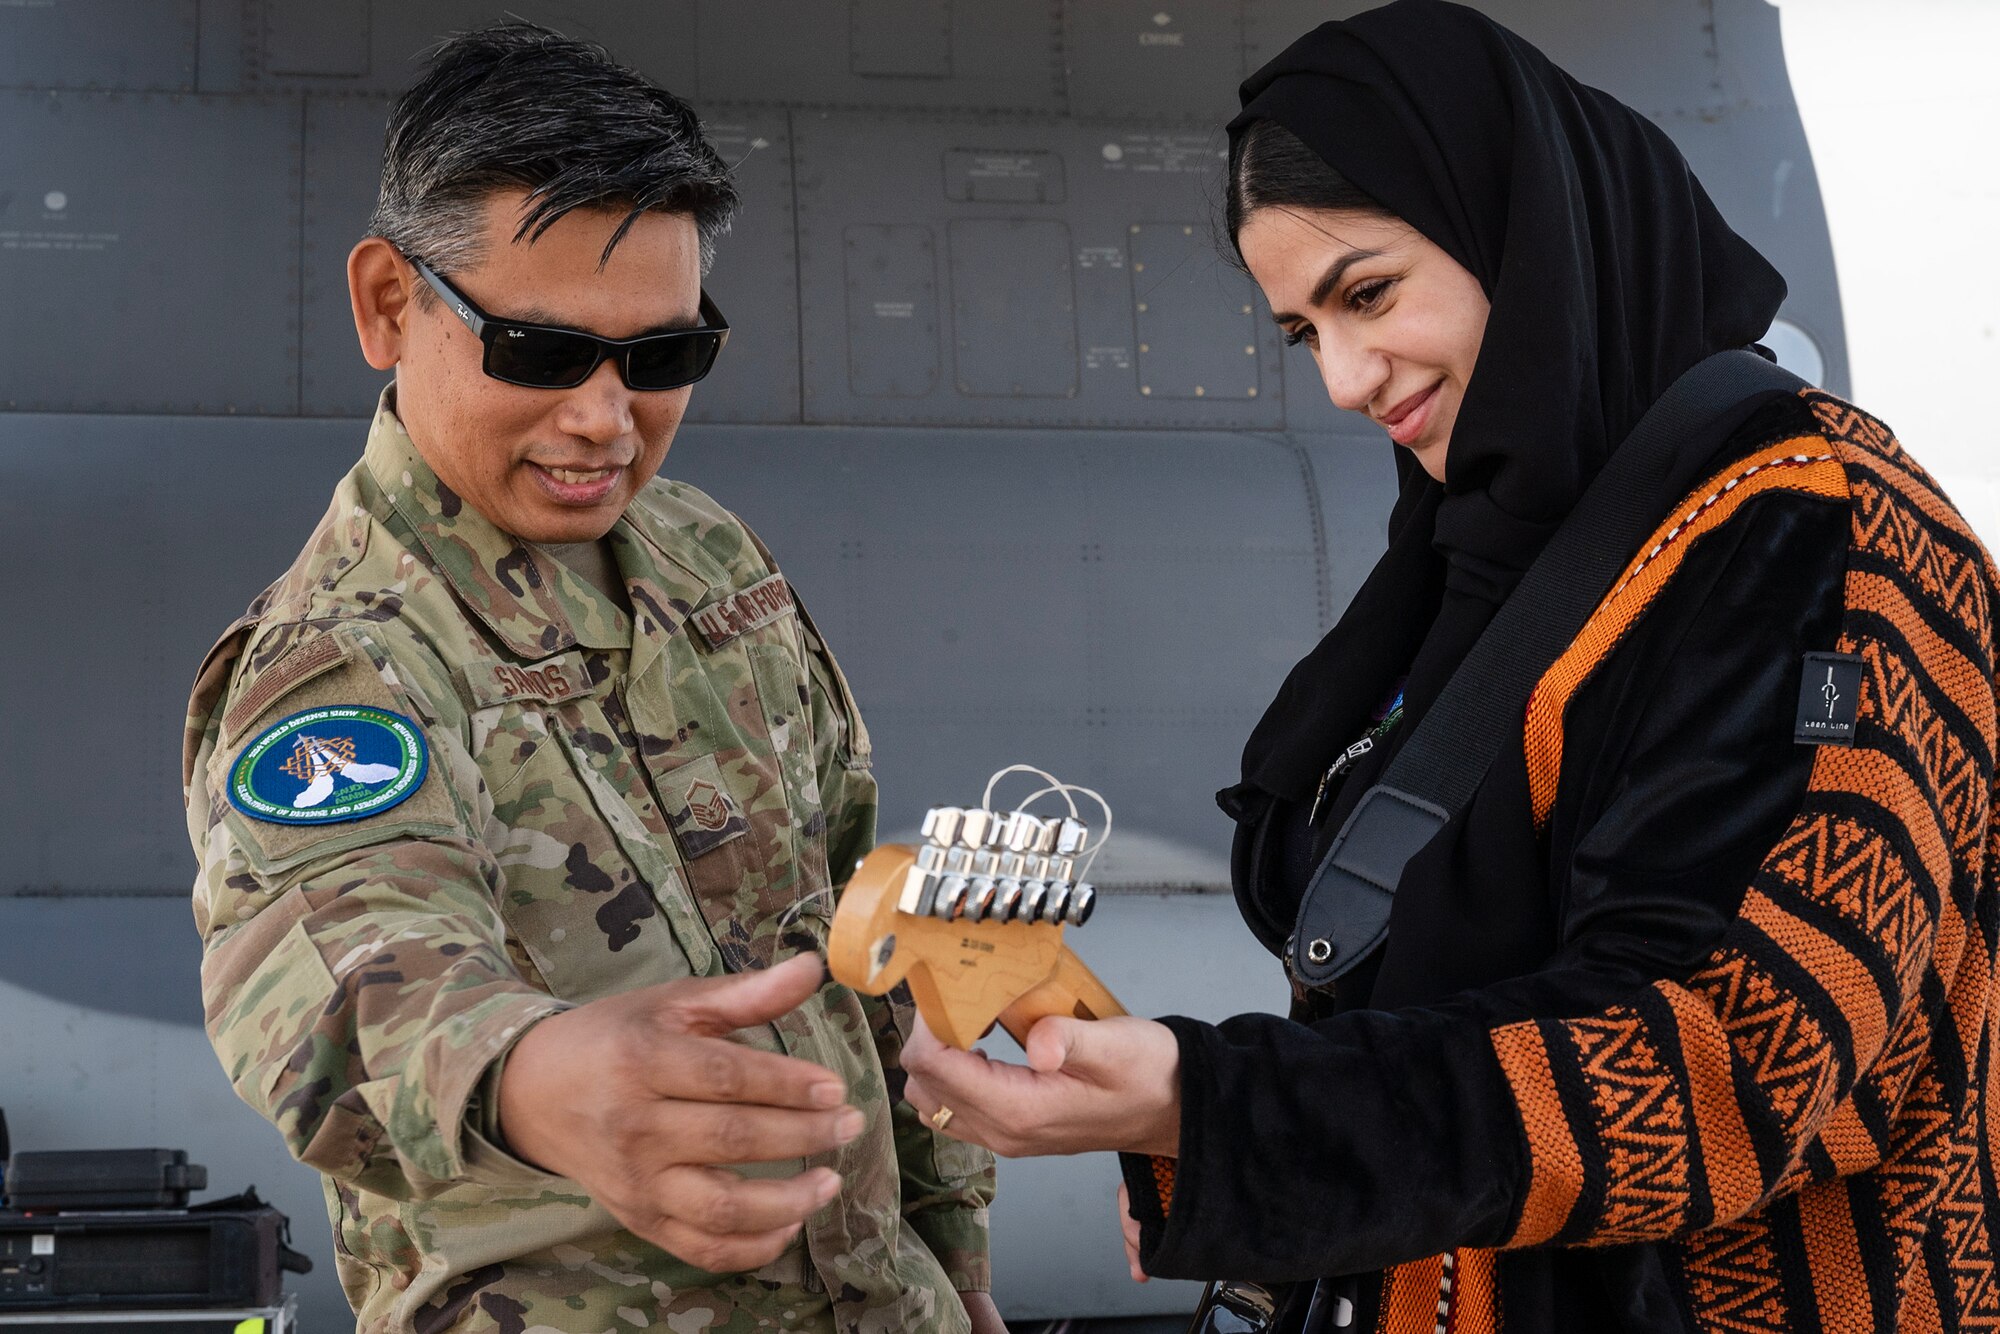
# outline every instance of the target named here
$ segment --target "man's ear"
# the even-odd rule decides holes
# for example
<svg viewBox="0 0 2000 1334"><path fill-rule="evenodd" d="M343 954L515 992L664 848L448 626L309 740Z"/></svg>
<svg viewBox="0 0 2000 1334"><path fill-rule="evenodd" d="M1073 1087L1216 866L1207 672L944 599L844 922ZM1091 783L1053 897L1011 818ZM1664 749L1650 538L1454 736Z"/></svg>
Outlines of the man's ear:
<svg viewBox="0 0 2000 1334"><path fill-rule="evenodd" d="M380 237L367 237L357 244L348 256L347 273L352 311L363 357L377 371L391 370L401 359L403 344L410 331L405 324L413 309L411 278L394 245Z"/></svg>

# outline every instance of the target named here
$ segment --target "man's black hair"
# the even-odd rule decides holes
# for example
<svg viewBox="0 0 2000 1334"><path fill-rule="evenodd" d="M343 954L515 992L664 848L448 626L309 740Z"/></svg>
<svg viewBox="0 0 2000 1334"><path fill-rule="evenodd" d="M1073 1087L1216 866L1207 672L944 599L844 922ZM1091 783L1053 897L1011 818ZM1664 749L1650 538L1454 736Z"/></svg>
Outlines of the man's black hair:
<svg viewBox="0 0 2000 1334"><path fill-rule="evenodd" d="M434 50L424 77L397 101L388 122L379 197L368 231L446 274L478 261L485 201L496 191L524 188L529 194L514 240L531 242L572 209L624 209L627 215L604 249L604 263L642 212L690 215L696 224L704 273L738 199L726 167L705 138L689 104L613 60L604 49L526 22L513 22L451 37Z"/></svg>

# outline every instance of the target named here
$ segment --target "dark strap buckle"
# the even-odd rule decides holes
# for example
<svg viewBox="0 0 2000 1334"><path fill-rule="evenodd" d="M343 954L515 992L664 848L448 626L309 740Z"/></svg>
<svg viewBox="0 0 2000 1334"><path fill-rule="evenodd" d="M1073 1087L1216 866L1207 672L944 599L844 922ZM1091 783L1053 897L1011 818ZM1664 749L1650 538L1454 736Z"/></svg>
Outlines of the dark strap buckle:
<svg viewBox="0 0 2000 1334"><path fill-rule="evenodd" d="M1308 986L1324 987L1364 959L1386 936L1394 897L1405 867L1436 835L1450 819L1445 808L1397 788L1379 784L1369 789L1352 811L1308 885L1287 962L1294 976Z"/></svg>

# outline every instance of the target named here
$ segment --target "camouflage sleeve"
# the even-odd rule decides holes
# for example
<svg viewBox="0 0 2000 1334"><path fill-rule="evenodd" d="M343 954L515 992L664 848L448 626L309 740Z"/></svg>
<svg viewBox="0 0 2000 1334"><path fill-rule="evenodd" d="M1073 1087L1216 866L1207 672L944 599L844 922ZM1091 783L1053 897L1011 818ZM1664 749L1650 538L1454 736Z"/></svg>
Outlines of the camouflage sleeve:
<svg viewBox="0 0 2000 1334"><path fill-rule="evenodd" d="M859 996L871 1026L893 1104L892 1116L905 1220L937 1258L957 1291L987 1291L990 1286L987 1211L995 1192L995 1162L987 1150L938 1134L902 1097L901 1049L914 1021L914 1005L905 987L883 997ZM816 769L825 813L828 863L836 880L842 880L875 843L877 800L868 736L843 675L801 606L809 651Z"/></svg>
<svg viewBox="0 0 2000 1334"><path fill-rule="evenodd" d="M394 1199L422 1199L460 1180L504 1184L546 1179L465 1129L468 1109L488 1069L531 1024L564 1006L526 981L509 959L495 902L502 869L480 836L484 791L470 757L462 708L440 664L400 648L392 661L375 637L345 627L255 644L191 759L188 815L201 866L193 901L203 949L202 983L206 1029L236 1092L277 1127L296 1158L330 1176ZM428 769L415 793L390 809L350 822L308 826L260 821L230 803L225 790L238 758L282 718L335 703L363 705L396 712L417 723L428 748Z"/></svg>

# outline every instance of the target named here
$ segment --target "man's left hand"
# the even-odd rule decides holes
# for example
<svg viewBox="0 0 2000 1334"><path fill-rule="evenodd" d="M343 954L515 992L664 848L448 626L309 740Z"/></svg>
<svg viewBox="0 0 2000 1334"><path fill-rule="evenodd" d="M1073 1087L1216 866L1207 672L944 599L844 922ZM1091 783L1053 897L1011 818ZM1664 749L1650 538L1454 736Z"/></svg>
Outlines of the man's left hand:
<svg viewBox="0 0 2000 1334"><path fill-rule="evenodd" d="M1043 1019L1028 1033L1025 1068L945 1046L920 1020L900 1059L909 1076L905 1097L929 1122L943 1105L953 1110L942 1133L981 1145L1003 1156L1022 1157L1106 1150L1177 1156L1180 1126L1177 1040L1163 1024L1131 1016L1087 1021L1058 1016Z"/></svg>
<svg viewBox="0 0 2000 1334"><path fill-rule="evenodd" d="M1008 1334L1008 1330L988 1292L979 1291L958 1292L959 1298L969 1319L972 1334Z"/></svg>

